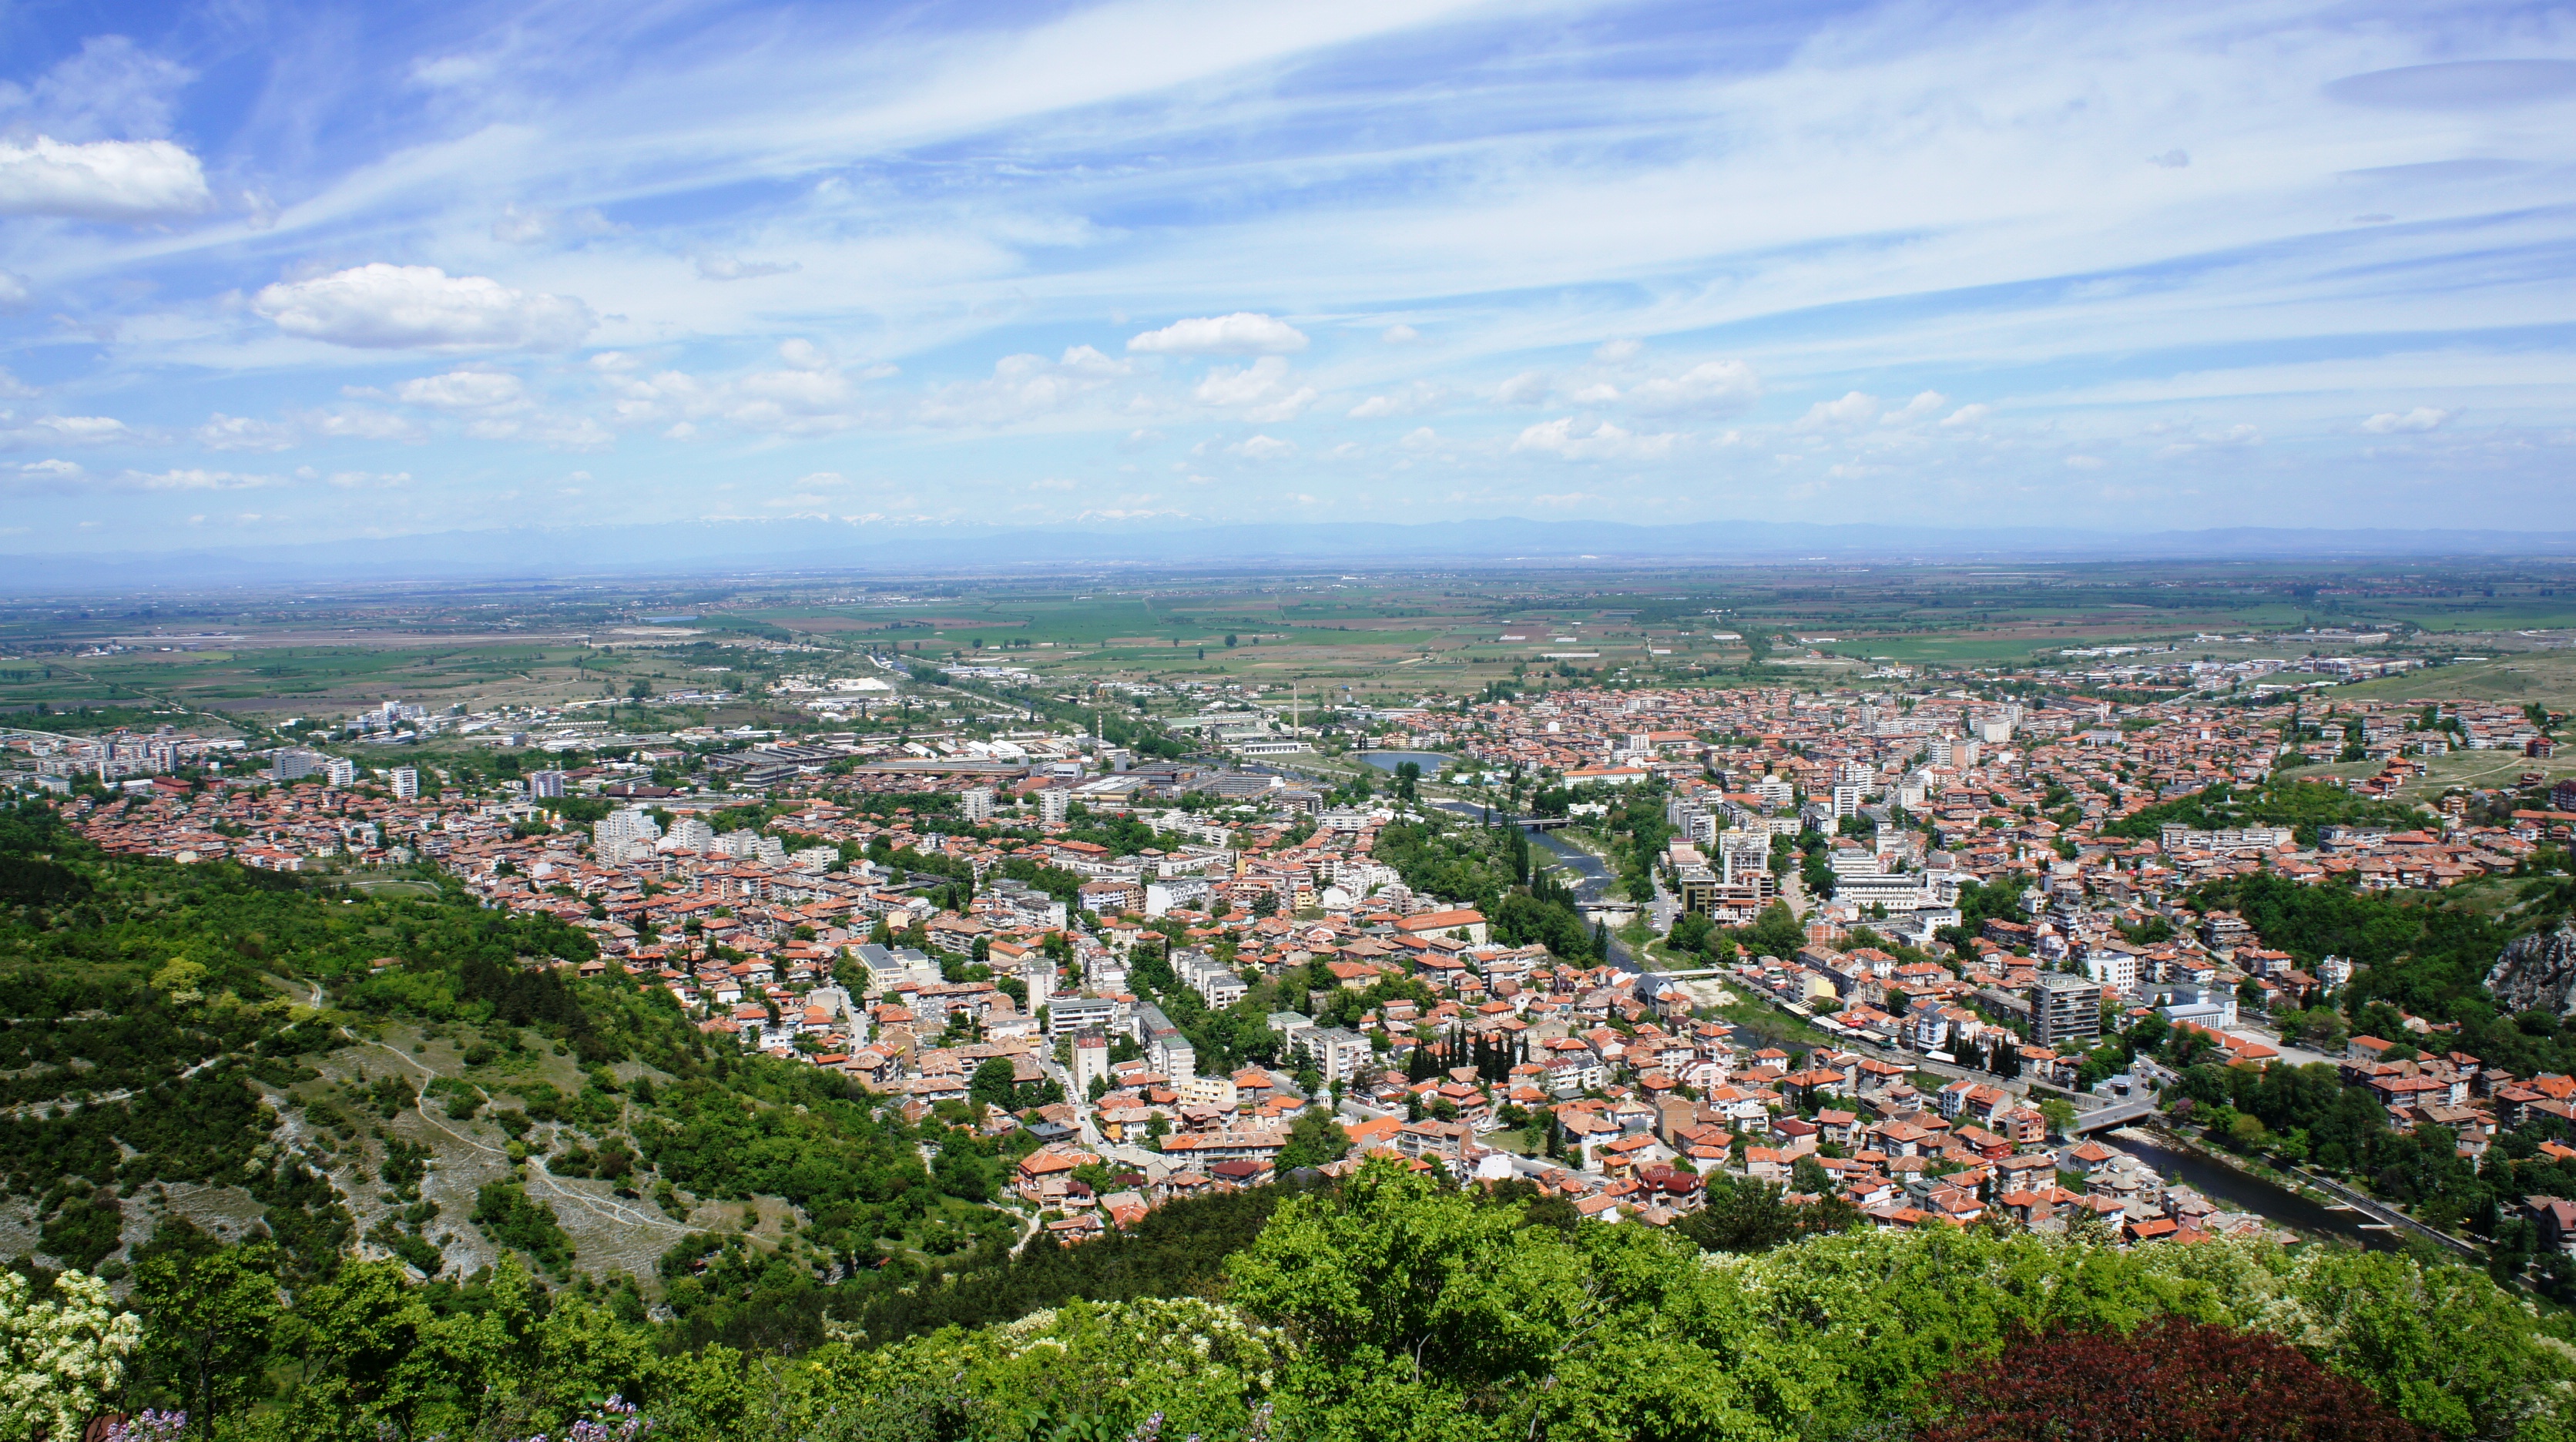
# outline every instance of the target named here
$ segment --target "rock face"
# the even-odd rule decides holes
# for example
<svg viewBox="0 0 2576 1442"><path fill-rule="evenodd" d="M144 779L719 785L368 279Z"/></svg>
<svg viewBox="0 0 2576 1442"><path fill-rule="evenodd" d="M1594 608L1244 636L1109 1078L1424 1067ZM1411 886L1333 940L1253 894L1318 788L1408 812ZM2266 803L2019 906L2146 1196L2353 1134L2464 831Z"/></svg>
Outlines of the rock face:
<svg viewBox="0 0 2576 1442"><path fill-rule="evenodd" d="M2507 1013L2536 1009L2546 1010L2563 1018L2576 1014L2576 919L2569 920L2552 933L2527 935L2509 944L2487 976L2486 986Z"/></svg>

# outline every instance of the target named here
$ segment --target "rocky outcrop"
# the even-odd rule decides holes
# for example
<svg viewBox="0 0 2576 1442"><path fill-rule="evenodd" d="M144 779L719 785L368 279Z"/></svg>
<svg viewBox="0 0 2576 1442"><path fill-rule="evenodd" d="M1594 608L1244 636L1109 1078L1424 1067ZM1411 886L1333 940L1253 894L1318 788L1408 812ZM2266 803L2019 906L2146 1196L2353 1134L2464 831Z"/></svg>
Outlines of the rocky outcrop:
<svg viewBox="0 0 2576 1442"><path fill-rule="evenodd" d="M2553 932L2528 935L2509 944L2486 977L2486 986L2507 1013L2536 1009L2545 1010L2563 1018L2576 1014L2576 919L2570 919Z"/></svg>

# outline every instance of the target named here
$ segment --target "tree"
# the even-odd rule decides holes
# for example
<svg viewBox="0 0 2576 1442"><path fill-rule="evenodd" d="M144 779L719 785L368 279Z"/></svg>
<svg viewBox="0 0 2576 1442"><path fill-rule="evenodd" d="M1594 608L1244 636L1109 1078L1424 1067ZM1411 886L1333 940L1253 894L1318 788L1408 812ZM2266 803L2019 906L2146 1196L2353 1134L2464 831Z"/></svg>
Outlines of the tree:
<svg viewBox="0 0 2576 1442"><path fill-rule="evenodd" d="M2071 1103L2061 1097L2047 1097L2040 1100L2038 1107L2052 1131L2061 1136L2070 1136L2078 1119L2076 1110Z"/></svg>
<svg viewBox="0 0 2576 1442"><path fill-rule="evenodd" d="M49 1300L35 1300L27 1279L13 1271L0 1270L0 1436L14 1442L41 1436L54 1439L76 1438L124 1378L125 1360L141 1341L142 1323L132 1312L114 1312L107 1283L77 1270L56 1276Z"/></svg>
<svg viewBox="0 0 2576 1442"><path fill-rule="evenodd" d="M1713 927L1709 917L1698 912L1685 912L1675 918L1667 939L1674 950L1698 952L1707 950L1712 936Z"/></svg>
<svg viewBox="0 0 2576 1442"><path fill-rule="evenodd" d="M1776 900L1767 906L1751 926L1738 937L1745 950L1782 959L1792 957L1805 943L1804 931L1785 902Z"/></svg>
<svg viewBox="0 0 2576 1442"><path fill-rule="evenodd" d="M1303 1435L1345 1437L1490 1438L1762 1435L1767 1430L1729 1365L1691 1333L1695 1291L1703 1282L1697 1260L1677 1239L1643 1226L1533 1225L1524 1204L1453 1191L1391 1162L1372 1160L1334 1191L1286 1199L1255 1244L1229 1260L1232 1301L1302 1344L1284 1380Z"/></svg>
<svg viewBox="0 0 2576 1442"><path fill-rule="evenodd" d="M270 1331L280 1310L271 1249L265 1243L227 1246L184 1219L166 1219L149 1243L137 1248L132 1299L145 1320L143 1355L148 1374L180 1396L184 1411L209 1434L220 1419L259 1396Z"/></svg>
<svg viewBox="0 0 2576 1442"><path fill-rule="evenodd" d="M2131 1334L2063 1327L2015 1336L1998 1359L1949 1372L1928 1390L1955 1410L1925 1432L1925 1442L2430 1442L2437 1434L2394 1416L2366 1386L2327 1370L2299 1350L2272 1336L2168 1316L2151 1321Z"/></svg>
<svg viewBox="0 0 2576 1442"><path fill-rule="evenodd" d="M1295 1120L1275 1164L1279 1173L1338 1160L1347 1154L1352 1144L1348 1134L1329 1113L1320 1109L1310 1109Z"/></svg>
<svg viewBox="0 0 2576 1442"><path fill-rule="evenodd" d="M995 1057L982 1062L970 1077L968 1090L970 1101L1007 1108L1011 1106L1014 1095L1014 1064L1006 1058Z"/></svg>
<svg viewBox="0 0 2576 1442"><path fill-rule="evenodd" d="M1865 1224L1866 1218L1828 1185L1817 1187L1820 1201L1795 1205L1787 1204L1782 1187L1758 1180L1714 1178L1707 1204L1684 1221L1680 1231L1702 1250L1735 1253L1761 1252L1799 1238L1844 1232ZM1823 1179L1818 1166L1814 1180Z"/></svg>

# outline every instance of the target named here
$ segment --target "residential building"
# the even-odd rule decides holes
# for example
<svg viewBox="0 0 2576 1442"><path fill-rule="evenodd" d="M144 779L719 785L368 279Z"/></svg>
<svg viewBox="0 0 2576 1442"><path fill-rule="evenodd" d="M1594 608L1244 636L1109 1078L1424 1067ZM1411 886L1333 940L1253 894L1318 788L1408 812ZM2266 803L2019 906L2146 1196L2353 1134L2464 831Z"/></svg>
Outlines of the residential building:
<svg viewBox="0 0 2576 1442"><path fill-rule="evenodd" d="M2068 1040L2085 1041L2100 1036L2100 1001L2103 987L2091 980L2058 973L2041 973L2036 979L2032 996L2033 1039L2043 1046L2055 1046Z"/></svg>

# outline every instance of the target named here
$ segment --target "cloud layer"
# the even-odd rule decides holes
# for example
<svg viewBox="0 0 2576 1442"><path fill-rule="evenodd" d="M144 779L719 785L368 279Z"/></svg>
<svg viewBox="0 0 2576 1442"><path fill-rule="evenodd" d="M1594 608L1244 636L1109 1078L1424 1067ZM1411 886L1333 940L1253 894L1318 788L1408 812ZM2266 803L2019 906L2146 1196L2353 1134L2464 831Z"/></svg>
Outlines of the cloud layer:
<svg viewBox="0 0 2576 1442"><path fill-rule="evenodd" d="M2457 520L2575 528L2576 15L2493 3L2355 11L2313 0L1926 8L1897 0L1751 11L1547 0L1501 9L1453 0L1370 0L1177 13L1163 0L1083 0L1039 11L677 8L614 32L578 10L467 1L361 32L290 0L228 12L224 27L118 16L126 34L15 34L0 71L0 472L28 525L68 534L102 486L119 491L128 543L205 544L192 493L257 487L260 525L319 537L492 524L822 514L1040 523L1149 517L1427 519L1482 514L1920 521L1995 515L2085 525L2292 524L2419 525L2432 496Z"/></svg>

